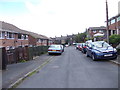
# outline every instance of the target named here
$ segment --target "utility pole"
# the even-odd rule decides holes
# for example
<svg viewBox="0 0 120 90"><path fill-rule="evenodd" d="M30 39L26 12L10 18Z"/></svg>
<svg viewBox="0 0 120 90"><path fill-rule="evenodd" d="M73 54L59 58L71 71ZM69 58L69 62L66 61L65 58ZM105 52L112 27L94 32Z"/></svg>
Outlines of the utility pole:
<svg viewBox="0 0 120 90"><path fill-rule="evenodd" d="M107 41L109 44L109 31L108 18L108 5L107 0L106 1L106 25L107 37Z"/></svg>

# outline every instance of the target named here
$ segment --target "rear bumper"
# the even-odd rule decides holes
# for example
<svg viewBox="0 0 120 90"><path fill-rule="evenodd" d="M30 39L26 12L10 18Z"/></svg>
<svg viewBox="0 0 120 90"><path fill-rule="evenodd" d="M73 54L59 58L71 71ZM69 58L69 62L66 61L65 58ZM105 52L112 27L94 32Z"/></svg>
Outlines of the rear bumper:
<svg viewBox="0 0 120 90"><path fill-rule="evenodd" d="M63 52L55 51L48 51L48 53L52 53L50 54L55 53L61 54Z"/></svg>

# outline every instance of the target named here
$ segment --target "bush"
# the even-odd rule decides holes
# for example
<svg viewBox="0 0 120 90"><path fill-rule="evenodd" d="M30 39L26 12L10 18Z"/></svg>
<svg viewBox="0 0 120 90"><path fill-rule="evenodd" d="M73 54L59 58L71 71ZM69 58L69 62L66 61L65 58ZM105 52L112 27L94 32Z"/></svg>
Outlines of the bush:
<svg viewBox="0 0 120 90"><path fill-rule="evenodd" d="M120 43L116 48L119 55L120 55Z"/></svg>
<svg viewBox="0 0 120 90"><path fill-rule="evenodd" d="M20 60L21 64L22 63L26 62L26 60Z"/></svg>
<svg viewBox="0 0 120 90"><path fill-rule="evenodd" d="M120 42L120 35L114 34L110 36L109 39L109 43L113 45L115 48Z"/></svg>

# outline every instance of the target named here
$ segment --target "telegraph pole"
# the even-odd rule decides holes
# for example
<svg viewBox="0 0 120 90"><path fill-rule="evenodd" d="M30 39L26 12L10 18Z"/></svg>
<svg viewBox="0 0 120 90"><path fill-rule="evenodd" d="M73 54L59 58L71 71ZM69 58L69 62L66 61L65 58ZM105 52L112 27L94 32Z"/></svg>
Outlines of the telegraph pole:
<svg viewBox="0 0 120 90"><path fill-rule="evenodd" d="M109 44L109 31L108 18L108 5L107 0L106 1L106 25L107 37L107 41Z"/></svg>

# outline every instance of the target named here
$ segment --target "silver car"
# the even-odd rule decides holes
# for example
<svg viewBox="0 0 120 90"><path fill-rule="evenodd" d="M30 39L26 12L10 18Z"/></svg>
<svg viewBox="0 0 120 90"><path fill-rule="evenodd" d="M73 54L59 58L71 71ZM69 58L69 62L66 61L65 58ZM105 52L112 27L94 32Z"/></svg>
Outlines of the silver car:
<svg viewBox="0 0 120 90"><path fill-rule="evenodd" d="M48 49L48 53L49 55L52 54L56 54L54 53L61 54L62 54L63 50L63 47L60 45L50 45L50 47Z"/></svg>

